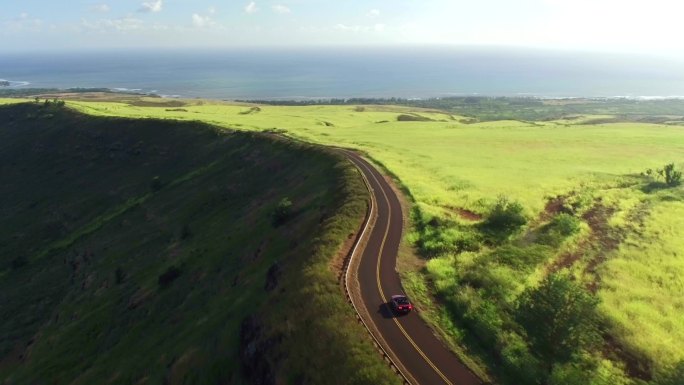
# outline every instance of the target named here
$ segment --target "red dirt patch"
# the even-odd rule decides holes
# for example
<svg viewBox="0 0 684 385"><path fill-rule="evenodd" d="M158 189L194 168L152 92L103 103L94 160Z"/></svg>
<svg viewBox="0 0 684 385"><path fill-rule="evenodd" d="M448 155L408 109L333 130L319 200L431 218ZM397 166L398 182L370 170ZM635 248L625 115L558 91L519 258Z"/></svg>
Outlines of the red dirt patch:
<svg viewBox="0 0 684 385"><path fill-rule="evenodd" d="M571 266L581 258L585 249L589 246L589 242L585 240L581 242L578 246L577 250L569 252L563 254L547 268L547 275L550 275L559 271L565 268L569 268Z"/></svg>
<svg viewBox="0 0 684 385"><path fill-rule="evenodd" d="M592 256L585 269L584 274L592 276L592 281L587 287L592 293L596 293L600 285L600 277L597 273L597 267L607 260L609 253L617 248L623 239L611 229L608 222L611 216L615 213L616 209L605 206L599 201L581 217L589 225L591 232L588 238L581 241L576 250L562 254L556 261L547 268L547 274L552 274L564 268L568 268L571 266L585 255L591 253ZM560 206L562 211L562 198L556 198L548 202L546 212L548 214L554 212Z"/></svg>
<svg viewBox="0 0 684 385"><path fill-rule="evenodd" d="M593 257L588 263L584 271L585 275L591 275L593 279L588 285L588 289L593 293L597 292L601 283L601 278L597 271L598 266L605 262L608 258L608 254L617 248L622 240L619 235L612 231L608 223L609 218L613 215L616 210L597 203L597 204L584 214L583 218L592 230L591 242L597 249Z"/></svg>
<svg viewBox="0 0 684 385"><path fill-rule="evenodd" d="M463 208L451 207L452 210L456 212L459 216L461 218L465 220L474 221L479 221L483 219L482 215L469 210Z"/></svg>
<svg viewBox="0 0 684 385"><path fill-rule="evenodd" d="M564 211L565 197L561 196L557 196L557 197L549 199L544 209L545 213L549 216L554 216Z"/></svg>

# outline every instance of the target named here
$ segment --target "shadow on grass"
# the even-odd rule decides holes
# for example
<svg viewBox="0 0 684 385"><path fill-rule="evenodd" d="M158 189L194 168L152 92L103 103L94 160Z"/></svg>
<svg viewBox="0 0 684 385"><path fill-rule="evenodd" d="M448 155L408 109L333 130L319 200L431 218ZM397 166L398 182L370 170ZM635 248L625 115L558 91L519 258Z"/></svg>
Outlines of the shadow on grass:
<svg viewBox="0 0 684 385"><path fill-rule="evenodd" d="M648 194L656 192L660 190L666 189L670 187L666 183L658 181L654 181L649 183L648 183L641 188L641 191Z"/></svg>

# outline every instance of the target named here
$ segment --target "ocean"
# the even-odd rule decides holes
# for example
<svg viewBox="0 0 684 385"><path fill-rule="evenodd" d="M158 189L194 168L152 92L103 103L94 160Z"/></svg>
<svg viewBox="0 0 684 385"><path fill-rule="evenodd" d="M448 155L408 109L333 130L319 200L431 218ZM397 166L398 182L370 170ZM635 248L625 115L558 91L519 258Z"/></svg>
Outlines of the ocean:
<svg viewBox="0 0 684 385"><path fill-rule="evenodd" d="M372 97L422 98L469 95L559 97L682 97L684 93L684 59L680 60L643 56L513 49L436 47L428 48L413 48L265 49L244 49L213 51L174 51L168 50L0 54L0 78L10 81L11 87L54 88L89 87L149 93L170 97L227 99L306 99Z"/></svg>

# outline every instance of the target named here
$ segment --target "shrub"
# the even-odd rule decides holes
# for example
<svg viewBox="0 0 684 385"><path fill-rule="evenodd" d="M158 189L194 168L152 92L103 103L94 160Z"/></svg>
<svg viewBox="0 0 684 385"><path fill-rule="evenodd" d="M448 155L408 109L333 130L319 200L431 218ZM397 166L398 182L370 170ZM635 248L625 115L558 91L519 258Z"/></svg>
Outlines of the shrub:
<svg viewBox="0 0 684 385"><path fill-rule="evenodd" d="M581 224L580 220L572 215L565 213L561 213L552 219L552 221L542 229L539 239L539 243L543 243L552 246L559 246L565 238L578 232Z"/></svg>
<svg viewBox="0 0 684 385"><path fill-rule="evenodd" d="M559 234L566 237L576 233L580 227L580 220L570 214L562 213L553 218L551 222L552 228L558 231Z"/></svg>
<svg viewBox="0 0 684 385"><path fill-rule="evenodd" d="M276 227L281 225L291 218L292 214L292 202L286 197L280 201L274 209L272 213L272 224Z"/></svg>
<svg viewBox="0 0 684 385"><path fill-rule="evenodd" d="M442 227L438 219L433 218L423 230L417 242L417 245L422 255L428 258L432 258L449 253L458 253L470 251L478 251L480 248L480 235L472 231L466 231L456 228L450 228L446 225Z"/></svg>
<svg viewBox="0 0 684 385"><path fill-rule="evenodd" d="M482 226L485 231L497 241L501 241L506 239L517 232L526 224L527 220L524 215L524 210L522 205L517 202L511 202L506 196L500 196L488 215Z"/></svg>

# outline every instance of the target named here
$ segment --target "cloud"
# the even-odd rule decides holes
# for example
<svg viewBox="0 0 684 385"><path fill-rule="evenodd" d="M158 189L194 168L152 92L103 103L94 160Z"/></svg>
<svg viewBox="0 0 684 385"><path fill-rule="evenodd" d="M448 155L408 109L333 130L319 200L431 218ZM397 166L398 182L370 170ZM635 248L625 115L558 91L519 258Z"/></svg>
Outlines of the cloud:
<svg viewBox="0 0 684 385"><path fill-rule="evenodd" d="M213 15L214 14L217 12L216 8L214 6L210 6L208 9L208 12Z"/></svg>
<svg viewBox="0 0 684 385"><path fill-rule="evenodd" d="M95 4L90 6L89 9L91 12L98 13L106 13L110 11L111 9L109 5L104 3L100 3L102 4Z"/></svg>
<svg viewBox="0 0 684 385"><path fill-rule="evenodd" d="M32 18L29 14L24 12L17 17L4 21L4 22L0 20L0 32L10 32L14 33L31 32L41 32L44 26L43 20L36 18Z"/></svg>
<svg viewBox="0 0 684 385"><path fill-rule="evenodd" d="M112 31L123 32L127 32L136 31L144 29L145 25L143 20L131 17L123 17L125 18L111 19L101 19L93 22L83 19L81 22L81 26L85 29L100 32Z"/></svg>
<svg viewBox="0 0 684 385"><path fill-rule="evenodd" d="M259 11L259 9L257 6L256 2L253 1L251 2L245 6L244 11L249 14L253 14Z"/></svg>
<svg viewBox="0 0 684 385"><path fill-rule="evenodd" d="M192 15L192 22L195 27L199 28L212 27L216 25L216 23L208 16L202 16L196 13Z"/></svg>
<svg viewBox="0 0 684 385"><path fill-rule="evenodd" d="M138 10L139 12L148 13L152 12L153 13L159 12L162 10L163 4L163 0L155 0L151 1L143 2Z"/></svg>
<svg viewBox="0 0 684 385"><path fill-rule="evenodd" d="M284 5L279 4L277 5L272 6L272 10L276 13L281 14L287 14L291 13L291 12L290 8Z"/></svg>
<svg viewBox="0 0 684 385"><path fill-rule="evenodd" d="M372 9L365 15L368 17L374 18L379 16L380 15L380 11L377 9Z"/></svg>

